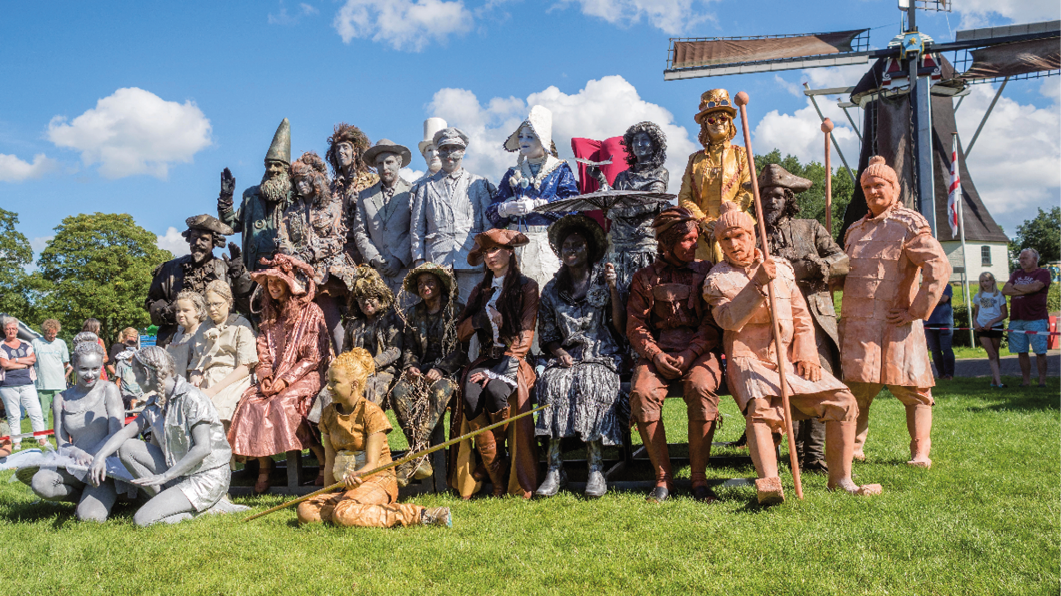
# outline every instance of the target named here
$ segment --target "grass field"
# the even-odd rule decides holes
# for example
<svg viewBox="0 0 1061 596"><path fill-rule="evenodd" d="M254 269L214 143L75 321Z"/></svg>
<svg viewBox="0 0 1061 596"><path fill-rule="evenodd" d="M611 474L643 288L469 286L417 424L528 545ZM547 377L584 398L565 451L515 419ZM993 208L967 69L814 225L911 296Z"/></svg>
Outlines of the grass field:
<svg viewBox="0 0 1061 596"><path fill-rule="evenodd" d="M856 481L883 483L885 494L867 500L826 492L824 476L805 475L805 501L797 501L783 472L788 502L768 509L757 507L752 488L724 489L721 502L705 506L682 494L662 505L646 503L638 493L612 493L593 503L569 493L548 500L478 499L466 503L452 496L418 497L417 503L453 507L454 528L344 529L323 526L300 528L287 510L245 525L235 516L200 519L174 526L137 529L131 524L131 507L118 507L112 520L102 525L75 522L71 505L40 503L23 484L0 482L0 587L9 594L581 594L585 593L722 594L1058 594L1061 445L1057 378L1049 389L1018 389L1014 378L1006 391L989 390L982 379L949 382L937 388L932 470L906 468L908 442L902 407L895 399L883 396L874 403L867 463L855 464ZM683 404L669 399L665 413L671 442L684 441ZM734 440L740 433L740 417L729 399L724 404L728 422L718 440ZM710 469L710 476L753 476L751 469ZM281 502L277 496L241 500L259 509Z"/></svg>

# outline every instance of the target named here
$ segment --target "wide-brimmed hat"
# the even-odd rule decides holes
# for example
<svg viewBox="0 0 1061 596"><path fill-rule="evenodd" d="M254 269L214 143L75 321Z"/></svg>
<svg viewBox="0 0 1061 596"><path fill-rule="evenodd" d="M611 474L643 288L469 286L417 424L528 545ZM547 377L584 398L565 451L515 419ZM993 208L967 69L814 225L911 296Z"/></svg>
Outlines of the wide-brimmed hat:
<svg viewBox="0 0 1061 596"><path fill-rule="evenodd" d="M770 164L763 168L757 179L758 185L760 191L770 187L781 187L791 189L795 194L809 190L813 185L812 181L790 173L778 164ZM751 181L742 184L745 190L752 191Z"/></svg>
<svg viewBox="0 0 1061 596"><path fill-rule="evenodd" d="M381 153L394 153L400 155L402 160L401 167L407 167L411 161L411 153L409 149L385 138L379 140L374 146L364 152L363 158L366 164L374 166L376 157Z"/></svg>
<svg viewBox="0 0 1061 596"><path fill-rule="evenodd" d="M283 280L288 286L290 293L295 296L301 296L306 294L314 287L313 278L315 273L312 267L299 259L290 255L276 254L272 260L262 256L261 264L267 267L250 273L251 279L263 287L267 285L268 279L274 278Z"/></svg>
<svg viewBox="0 0 1061 596"><path fill-rule="evenodd" d="M737 110L733 106L727 90L723 89L713 89L702 93L698 112L693 118L699 125L706 115L715 112L722 111L728 114L732 117L736 115Z"/></svg>
<svg viewBox="0 0 1061 596"><path fill-rule="evenodd" d="M186 223L188 230L196 229L208 231L225 236L233 235L235 233L233 229L216 218L208 214L202 214L187 218Z"/></svg>
<svg viewBox="0 0 1061 596"><path fill-rule="evenodd" d="M495 228L476 234L474 245L467 258L467 262L472 266L477 266L483 263L485 251L496 246L512 249L528 244L529 240L527 236L520 232L512 230Z"/></svg>
<svg viewBox="0 0 1061 596"><path fill-rule="evenodd" d="M447 145L457 145L467 148L471 140L464 132L457 128L453 127L447 127L436 132L433 138L433 144L437 147L441 147Z"/></svg>
<svg viewBox="0 0 1061 596"><path fill-rule="evenodd" d="M448 127L447 123L444 119L436 117L431 117L424 121L424 139L418 143L418 151L422 154L427 146L434 144L434 137L436 133Z"/></svg>
<svg viewBox="0 0 1061 596"><path fill-rule="evenodd" d="M534 105L531 109L528 116L507 139L502 147L510 152L515 152L519 150L519 142L518 138L520 130L525 126L529 126L537 137L547 152L550 151L552 144L552 137L553 119L551 111L544 107L539 105Z"/></svg>
<svg viewBox="0 0 1061 596"><path fill-rule="evenodd" d="M591 263L597 262L603 257L607 250L607 237L602 227L593 219L580 213L566 215L552 223L548 229L548 237L550 246L555 254L562 259L561 248L563 241L573 232L580 232L586 240L588 245L589 259Z"/></svg>
<svg viewBox="0 0 1061 596"><path fill-rule="evenodd" d="M418 295L417 281L420 275L427 273L434 274L444 288L444 295L450 296L454 286L454 280L452 272L448 268L432 263L425 263L409 271L403 281L403 287L405 291L413 295Z"/></svg>

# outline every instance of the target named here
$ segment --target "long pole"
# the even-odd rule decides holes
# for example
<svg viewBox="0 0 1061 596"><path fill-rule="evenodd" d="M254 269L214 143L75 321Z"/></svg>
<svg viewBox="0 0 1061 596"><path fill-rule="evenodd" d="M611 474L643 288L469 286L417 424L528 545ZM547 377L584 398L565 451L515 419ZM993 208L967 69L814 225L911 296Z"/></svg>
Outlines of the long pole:
<svg viewBox="0 0 1061 596"><path fill-rule="evenodd" d="M785 367L786 353L783 348L779 323L777 319L777 306L773 280L767 286L774 340L778 361L778 368L785 426L788 439L790 462L796 494L799 499L803 499L803 494L793 429L789 394ZM737 95L734 102L740 110L744 138L761 245L764 258L769 258L769 250L765 228L765 222L757 180L757 175L751 143L746 107L750 97L742 90Z"/></svg>
<svg viewBox="0 0 1061 596"><path fill-rule="evenodd" d="M851 170L841 149L838 144L836 149L841 160L852 181L853 185L857 188L858 184L853 171ZM812 103L812 104L823 123L826 119L820 109L817 103L814 95L808 95ZM809 89L809 85L805 82L804 85L805 89Z"/></svg>
<svg viewBox="0 0 1061 596"><path fill-rule="evenodd" d="M966 245L963 212L963 194L961 190L959 165L957 161L958 157L958 147L959 141L957 132L953 132L952 137L953 167L958 175L957 217L960 234L963 265L963 274L964 296L967 309L970 343L971 348L976 348L974 333L972 329L974 322L972 318L973 314L971 303L969 277L969 269L967 263Z"/></svg>
<svg viewBox="0 0 1061 596"><path fill-rule="evenodd" d="M378 467L358 476L363 479L424 456L431 453L453 445L487 431L535 413L550 406L550 404L545 404L529 411L495 423L429 448L406 456L390 463ZM242 522L247 522L298 504L318 495L326 494L345 486L345 482L337 482L331 485L245 518Z"/></svg>
<svg viewBox="0 0 1061 596"><path fill-rule="evenodd" d="M831 236L833 235L832 218L831 151L831 132L834 127L831 119L827 118L822 122L821 129L824 134L825 155L824 159L825 169L825 193L826 215L826 228Z"/></svg>

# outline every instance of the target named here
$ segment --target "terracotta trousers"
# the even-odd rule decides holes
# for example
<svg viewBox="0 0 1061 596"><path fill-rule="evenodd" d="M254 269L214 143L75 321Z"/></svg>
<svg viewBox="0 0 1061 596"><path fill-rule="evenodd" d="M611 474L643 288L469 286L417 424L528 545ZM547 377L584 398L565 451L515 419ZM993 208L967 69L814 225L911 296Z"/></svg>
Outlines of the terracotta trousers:
<svg viewBox="0 0 1061 596"><path fill-rule="evenodd" d="M419 524L424 507L418 505L394 503L391 495L383 483L376 481L368 481L357 488L341 492L317 496L299 504L297 512L300 523L312 523L326 521L345 527L357 526L364 527L392 527L398 525L406 526Z"/></svg>
<svg viewBox="0 0 1061 596"><path fill-rule="evenodd" d="M882 388L886 387L906 408L929 407L934 406L934 400L931 393L931 388L921 388L909 386L887 385L876 383L846 382L854 395L859 409L859 414L856 425L855 453L861 452L868 436L868 415L871 404Z"/></svg>
<svg viewBox="0 0 1061 596"><path fill-rule="evenodd" d="M653 363L643 358L637 364L632 376L630 402L631 412L631 422L654 422L660 419L663 403L668 393L670 383L680 381L682 385L682 392L687 408L688 419L698 421L712 421L717 418L719 400L717 391L722 379L721 367L717 355L712 352L706 352L695 360L682 377L670 381L658 373Z"/></svg>

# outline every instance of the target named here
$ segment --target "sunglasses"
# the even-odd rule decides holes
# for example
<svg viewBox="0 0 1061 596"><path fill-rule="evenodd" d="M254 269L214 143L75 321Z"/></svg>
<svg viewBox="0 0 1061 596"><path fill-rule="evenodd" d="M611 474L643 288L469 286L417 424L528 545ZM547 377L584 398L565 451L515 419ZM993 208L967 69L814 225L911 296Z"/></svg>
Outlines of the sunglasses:
<svg viewBox="0 0 1061 596"><path fill-rule="evenodd" d="M717 106L723 106L730 107L730 102L727 100L721 100L717 102L715 101L707 101L707 109L713 108Z"/></svg>
<svg viewBox="0 0 1061 596"><path fill-rule="evenodd" d="M715 115L707 118L707 122L710 124L717 124L715 123L724 124L729 122L733 119L727 115Z"/></svg>

